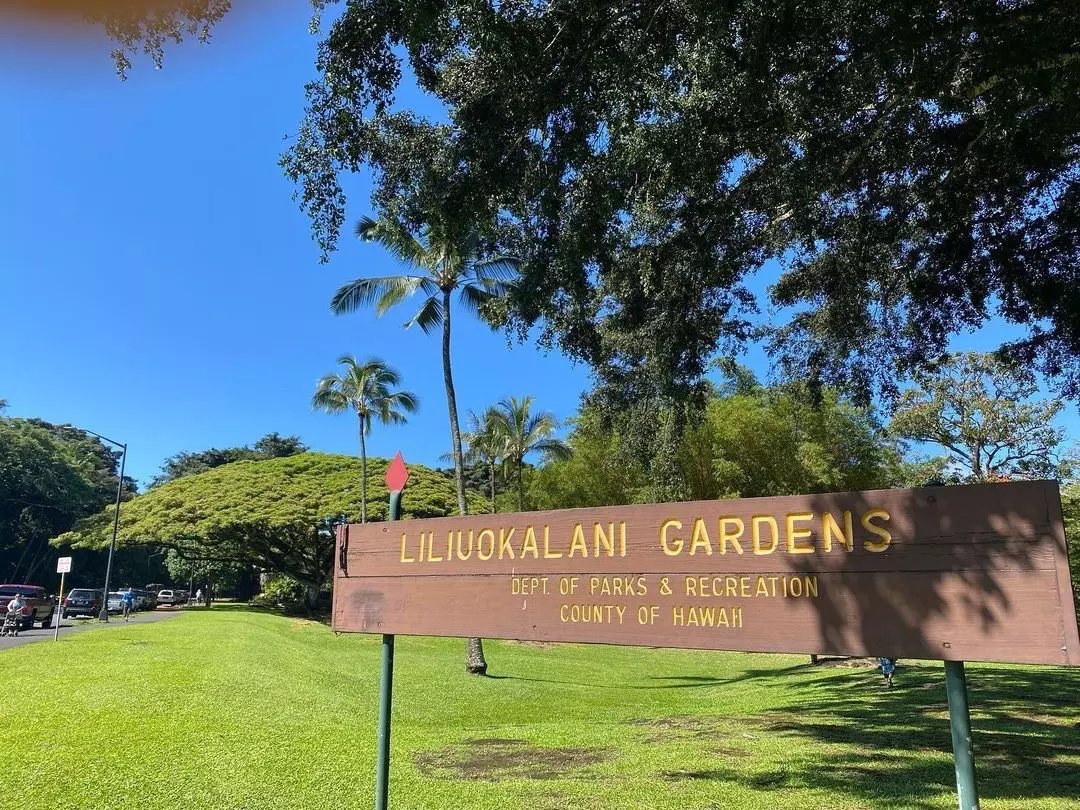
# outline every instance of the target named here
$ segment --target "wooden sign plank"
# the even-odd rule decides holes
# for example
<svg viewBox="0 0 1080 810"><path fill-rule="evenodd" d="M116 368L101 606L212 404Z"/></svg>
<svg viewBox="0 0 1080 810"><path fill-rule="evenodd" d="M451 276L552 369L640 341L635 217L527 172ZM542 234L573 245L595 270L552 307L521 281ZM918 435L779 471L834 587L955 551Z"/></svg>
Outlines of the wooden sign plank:
<svg viewBox="0 0 1080 810"><path fill-rule="evenodd" d="M1080 665L1080 655L1057 485L1047 482L1013 483L506 514L351 525L339 534L332 623L336 631L459 636L735 650Z"/></svg>

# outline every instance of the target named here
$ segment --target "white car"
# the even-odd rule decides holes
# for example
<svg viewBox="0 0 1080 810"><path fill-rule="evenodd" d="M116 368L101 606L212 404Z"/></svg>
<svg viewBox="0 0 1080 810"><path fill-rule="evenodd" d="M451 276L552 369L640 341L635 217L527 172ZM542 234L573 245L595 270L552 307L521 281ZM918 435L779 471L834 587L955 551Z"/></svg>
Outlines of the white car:
<svg viewBox="0 0 1080 810"><path fill-rule="evenodd" d="M172 589L158 591L157 597L157 605L174 605L178 603L178 598L176 594Z"/></svg>

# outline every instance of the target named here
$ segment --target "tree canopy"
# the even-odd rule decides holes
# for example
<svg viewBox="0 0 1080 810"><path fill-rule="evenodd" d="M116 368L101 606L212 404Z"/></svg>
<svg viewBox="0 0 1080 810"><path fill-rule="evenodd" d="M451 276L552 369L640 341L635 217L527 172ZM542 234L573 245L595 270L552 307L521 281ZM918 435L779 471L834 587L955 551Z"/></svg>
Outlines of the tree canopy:
<svg viewBox="0 0 1080 810"><path fill-rule="evenodd" d="M51 574L52 551L47 544L49 538L69 529L78 518L94 513L116 498L119 454L78 428L51 424L39 419L7 418L0 416L0 581L39 582ZM135 491L135 482L126 477L122 497L129 498ZM77 575L86 573L84 565Z"/></svg>
<svg viewBox="0 0 1080 810"><path fill-rule="evenodd" d="M291 456L306 452L307 448L297 436L281 436L275 431L259 439L254 445L225 448L211 448L202 451L182 452L168 458L162 463L160 474L153 479L151 486L155 487L188 475L196 474L220 466L242 460L256 460Z"/></svg>
<svg viewBox="0 0 1080 810"><path fill-rule="evenodd" d="M1004 362L988 354L965 353L951 355L933 371L920 372L915 379L915 386L904 391L897 404L890 427L894 434L904 439L937 444L948 453L946 474L960 481L986 481L1013 478L1056 478L1068 475L1067 463L1060 452L1066 431L1053 423L1063 407L1062 400L1041 398L1035 375L1028 369Z"/></svg>
<svg viewBox="0 0 1080 810"><path fill-rule="evenodd" d="M854 405L833 389L824 389L815 405L804 382L756 388L709 400L704 421L688 430L680 455L691 499L793 495L803 493L869 490L897 486L902 476L901 452L885 434L871 411Z"/></svg>
<svg viewBox="0 0 1080 810"><path fill-rule="evenodd" d="M825 387L814 404L805 384L759 385L745 369L736 368L733 379L710 394L703 417L689 425L673 458L684 486L682 499L737 498L885 488L905 483L901 449L885 434L872 411L854 405L835 390ZM588 404L572 423L574 428L568 440L574 454L568 459L544 465L530 474L528 499L539 508L607 505L656 501L655 492L645 467L636 453L637 438L609 428Z"/></svg>
<svg viewBox="0 0 1080 810"><path fill-rule="evenodd" d="M331 574L333 535L321 531L324 519L343 515L356 522L360 515L360 459L312 452L297 455L260 461L238 461L158 486L122 507L118 539L118 545L150 544L174 549L185 559L246 563L292 576L317 593ZM437 472L418 465L410 467L410 481L403 498L404 517L438 517L456 512L455 484ZM110 508L79 522L72 531L61 535L53 542L78 547L102 548L109 543L114 511ZM373 476L369 517L386 519L389 494L383 481L387 460L368 459ZM483 504L479 495L472 495L478 505Z"/></svg>
<svg viewBox="0 0 1080 810"><path fill-rule="evenodd" d="M90 510L94 502L93 487L73 448L59 441L46 429L20 419L0 419L0 578L5 582L33 578L41 569L41 556L49 550L45 542L51 536L67 529L76 518Z"/></svg>
<svg viewBox="0 0 1080 810"><path fill-rule="evenodd" d="M950 335L999 316L1027 330L1005 348L1063 380L1069 393L1080 391L1080 262L1080 106L1080 63L1075 54L1080 18L1065 0L847 0L702 2L422 0L315 0L315 12L329 15L303 120L284 161L324 253L333 250L345 218L341 174L373 169L377 211L413 222L434 204L492 235L495 245L525 259L521 284L512 302L511 319L521 327L541 321L549 338L608 374L645 376L659 392L693 384L720 343L745 337L752 301L743 281L771 257L785 265L772 297L792 315L775 337L774 351L811 376L891 389L897 377L942 355ZM203 35L228 11L230 3L186 0L176 13L113 20L120 61L144 48L160 61L163 42L186 32ZM396 102L404 81L441 104L446 117L425 116Z"/></svg>

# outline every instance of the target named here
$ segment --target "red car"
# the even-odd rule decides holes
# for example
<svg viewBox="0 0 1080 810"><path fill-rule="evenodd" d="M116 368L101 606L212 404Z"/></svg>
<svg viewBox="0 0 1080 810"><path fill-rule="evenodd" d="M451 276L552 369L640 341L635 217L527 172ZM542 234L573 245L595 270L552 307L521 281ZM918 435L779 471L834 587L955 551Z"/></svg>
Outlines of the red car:
<svg viewBox="0 0 1080 810"><path fill-rule="evenodd" d="M42 587L30 585L4 584L0 586L0 610L6 613L8 603L17 595L21 595L25 604L22 610L23 619L21 629L25 630L31 628L35 622L40 622L43 628L51 625L55 607L53 600Z"/></svg>

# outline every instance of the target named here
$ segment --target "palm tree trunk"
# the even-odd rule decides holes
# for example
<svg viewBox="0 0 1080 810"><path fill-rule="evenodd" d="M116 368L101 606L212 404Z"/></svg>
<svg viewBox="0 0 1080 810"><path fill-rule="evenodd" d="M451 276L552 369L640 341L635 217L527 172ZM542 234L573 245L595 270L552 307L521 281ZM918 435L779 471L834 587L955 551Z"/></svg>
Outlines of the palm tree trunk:
<svg viewBox="0 0 1080 810"><path fill-rule="evenodd" d="M449 290L443 290L443 320L442 353L444 376L450 422L459 510L460 515L467 515L467 504L465 498L463 460L455 393L452 376L450 347L451 325L451 296ZM471 674L485 675L487 670L481 638L468 638L466 649L466 670Z"/></svg>
<svg viewBox="0 0 1080 810"><path fill-rule="evenodd" d="M452 376L450 344L451 328L451 298L450 291L443 291L443 320L442 353L444 379L448 405L458 502L460 515L467 515L467 508L464 485L463 457L455 393Z"/></svg>
<svg viewBox="0 0 1080 810"><path fill-rule="evenodd" d="M470 638L467 640L466 653L466 669L469 674L486 675L487 669L487 665L483 650L482 641L480 638Z"/></svg>
<svg viewBox="0 0 1080 810"><path fill-rule="evenodd" d="M517 461L517 507L519 512L524 511L523 506L523 459L519 458Z"/></svg>
<svg viewBox="0 0 1080 810"><path fill-rule="evenodd" d="M491 511L493 514L497 512L496 503L496 471L494 462L489 464L490 470L490 489Z"/></svg>
<svg viewBox="0 0 1080 810"><path fill-rule="evenodd" d="M367 492L367 477L366 454L365 429L365 424L363 416L359 416L359 432L361 463L361 522L366 523L367 514L366 510Z"/></svg>

